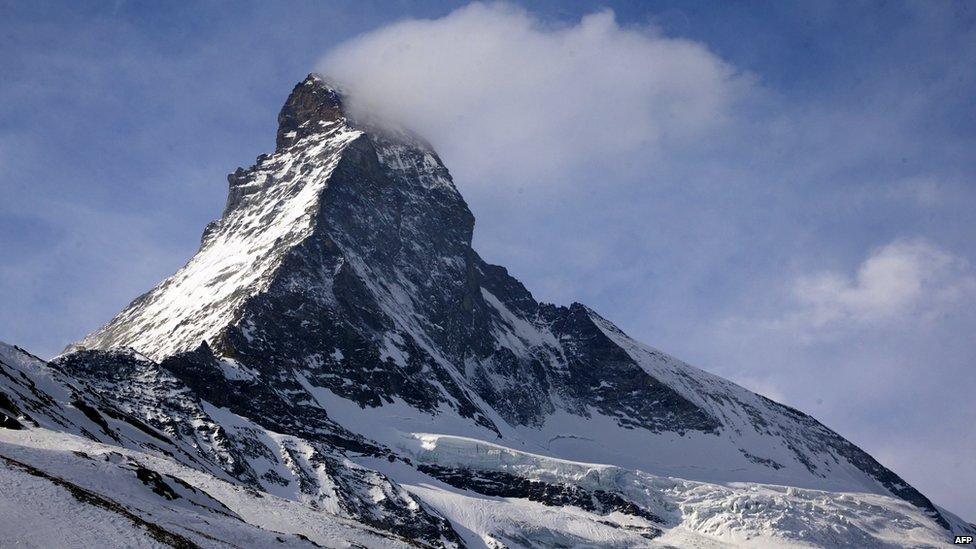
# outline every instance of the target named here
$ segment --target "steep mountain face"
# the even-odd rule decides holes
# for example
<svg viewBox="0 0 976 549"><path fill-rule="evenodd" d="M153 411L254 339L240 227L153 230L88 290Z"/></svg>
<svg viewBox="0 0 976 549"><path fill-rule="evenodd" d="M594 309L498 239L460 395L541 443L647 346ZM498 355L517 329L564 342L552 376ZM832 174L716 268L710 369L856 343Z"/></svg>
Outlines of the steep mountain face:
<svg viewBox="0 0 976 549"><path fill-rule="evenodd" d="M471 247L474 218L438 156L427 143L406 131L351 117L337 88L314 74L295 87L281 111L275 152L229 175L229 198L223 216L206 227L200 249L188 264L49 365L39 363L0 392L0 425L13 429L43 427L166 461L174 472L199 471L224 483L267 494L363 527L369 547L397 539L434 546L648 545L687 541L674 532L695 531L695 543L755 537L831 545L831 512L846 516L850 544L881 539L877 522L900 517L898 536L914 529L935 539L945 529L969 529L860 449L810 417L638 343L588 307L542 304L502 267L485 263ZM754 516L725 519L712 508L744 496L730 481L793 486L788 494L766 486ZM865 494L862 499L825 498L823 507L811 508L812 489ZM52 397L32 396L28 378L52 378Z"/></svg>
<svg viewBox="0 0 976 549"><path fill-rule="evenodd" d="M187 267L138 300L103 329L82 341L84 348L134 348L158 360L208 343L220 356L231 357L283 383L296 383L294 370L309 371L309 381L363 405L374 406L398 397L419 410L434 411L443 404L487 427L497 430L483 401L514 425L538 425L557 407L581 414L589 407L652 430L715 430L720 424L665 384L657 382L597 331L585 308L541 307L522 286L501 268L485 264L471 248L474 219L434 151L419 139L400 132L360 126L344 117L340 95L314 76L297 87L282 110L277 152L230 176L230 196L224 217L207 228L202 248Z"/></svg>

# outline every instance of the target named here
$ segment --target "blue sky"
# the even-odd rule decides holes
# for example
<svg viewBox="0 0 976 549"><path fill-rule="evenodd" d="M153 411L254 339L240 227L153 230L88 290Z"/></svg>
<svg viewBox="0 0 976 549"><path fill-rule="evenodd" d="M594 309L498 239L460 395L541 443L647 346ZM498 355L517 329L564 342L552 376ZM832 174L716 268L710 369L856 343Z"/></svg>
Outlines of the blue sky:
<svg viewBox="0 0 976 549"><path fill-rule="evenodd" d="M474 245L488 260L509 267L542 301L587 303L639 339L814 415L879 458L947 508L975 521L976 389L976 215L976 5L966 2L807 2L803 3L553 2L485 6L443 2L103 3L0 2L0 338L48 357L106 321L132 299L181 266L196 249L202 228L223 209L227 174L273 148L276 113L291 87L313 69L331 72L362 90L375 107L418 127L438 147L478 220Z"/></svg>

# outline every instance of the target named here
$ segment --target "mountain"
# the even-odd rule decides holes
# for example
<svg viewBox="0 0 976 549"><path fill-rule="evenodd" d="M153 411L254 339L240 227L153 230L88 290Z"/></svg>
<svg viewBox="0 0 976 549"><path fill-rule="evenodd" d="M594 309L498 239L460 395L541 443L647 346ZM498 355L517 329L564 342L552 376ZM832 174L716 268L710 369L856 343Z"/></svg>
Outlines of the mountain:
<svg viewBox="0 0 976 549"><path fill-rule="evenodd" d="M724 543L810 546L939 545L951 534L976 530L931 501L862 450L810 417L643 345L581 303L565 307L541 303L504 268L486 263L471 247L474 218L432 146L408 131L349 113L342 89L312 74L293 89L280 113L275 152L229 174L229 195L223 216L206 227L199 250L186 266L132 303L110 322L48 364L15 347L0 347L0 457L8 460L11 486L51 483L70 492L62 507L102 499L123 510L129 527L163 544L263 546L274 535L275 543L370 547L401 544L442 547L717 546Z"/></svg>

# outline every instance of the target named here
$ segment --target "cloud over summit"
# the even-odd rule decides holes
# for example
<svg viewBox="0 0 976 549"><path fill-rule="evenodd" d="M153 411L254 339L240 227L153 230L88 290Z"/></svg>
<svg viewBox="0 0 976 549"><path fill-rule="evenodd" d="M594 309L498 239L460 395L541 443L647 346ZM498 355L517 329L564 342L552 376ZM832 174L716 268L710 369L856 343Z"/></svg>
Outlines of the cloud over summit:
<svg viewBox="0 0 976 549"><path fill-rule="evenodd" d="M318 70L343 84L351 91L353 108L365 109L418 131L436 146L454 171L468 177L458 178L462 186L474 178L496 184L512 180L561 181L581 167L639 163L635 168L644 168L665 150L713 130L729 117L733 104L749 85L748 80L698 42L663 37L652 29L621 27L610 10L585 15L575 25L559 26L542 22L524 10L504 4L472 4L438 19L407 19L358 37L335 48L319 63Z"/></svg>

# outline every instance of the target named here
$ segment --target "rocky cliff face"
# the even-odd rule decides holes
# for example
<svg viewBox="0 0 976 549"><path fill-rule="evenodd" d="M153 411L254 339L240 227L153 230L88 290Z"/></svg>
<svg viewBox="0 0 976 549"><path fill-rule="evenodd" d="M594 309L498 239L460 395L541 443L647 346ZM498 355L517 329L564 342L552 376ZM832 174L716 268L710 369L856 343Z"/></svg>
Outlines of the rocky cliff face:
<svg viewBox="0 0 976 549"><path fill-rule="evenodd" d="M208 344L219 356L232 358L261 373L263 378L302 388L295 371L311 383L365 406L377 406L397 398L420 410L434 412L444 405L484 426L498 430L491 417L497 414L512 425L539 425L557 408L584 415L590 407L620 420L622 424L654 430L713 432L720 423L665 384L653 378L601 333L581 304L566 308L538 304L524 287L502 268L486 264L471 247L474 219L436 153L423 140L400 131L361 126L345 116L340 93L315 76L298 85L281 111L276 153L230 176L230 196L223 218L209 226L201 250L185 268L131 305L106 327L80 342L82 348L131 348L159 360Z"/></svg>
<svg viewBox="0 0 976 549"><path fill-rule="evenodd" d="M531 468L502 469L478 460L446 463L416 442L423 433L469 437L544 456L599 463L694 480L755 482L893 496L909 503L936 525L949 528L948 519L924 496L858 448L807 415L771 401L636 342L581 303L565 307L540 303L502 267L485 263L471 247L474 218L433 148L408 132L354 119L345 111L342 91L314 74L296 86L281 110L275 152L229 175L229 195L223 216L206 227L200 249L188 264L53 363L54 369L114 410L167 440L166 452L185 465L240 485L312 505L389 533L433 545L463 545L468 524L402 486L422 475L471 492L581 508L600 517L616 511L643 521L633 534L649 540L682 521L666 503L647 503L614 484L587 487L566 478L540 480ZM22 422L14 412L0 421Z"/></svg>

